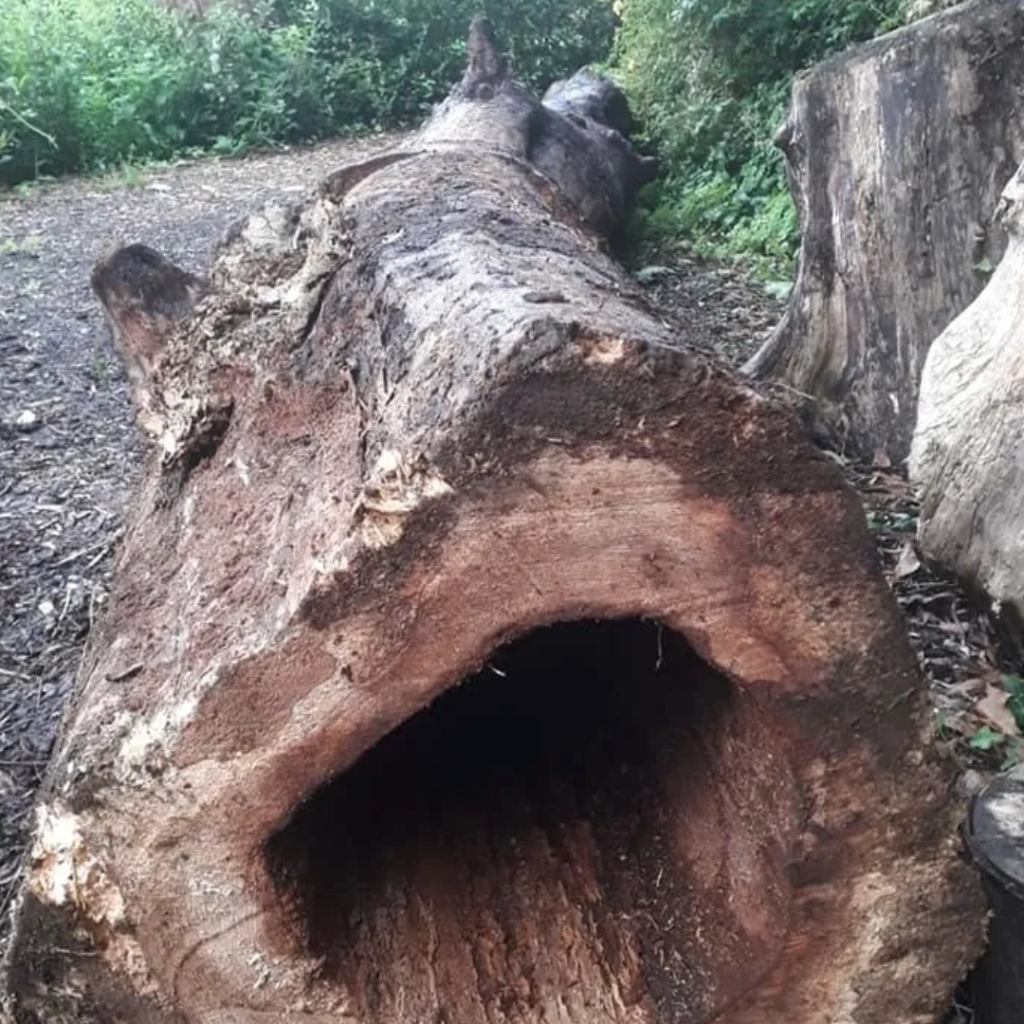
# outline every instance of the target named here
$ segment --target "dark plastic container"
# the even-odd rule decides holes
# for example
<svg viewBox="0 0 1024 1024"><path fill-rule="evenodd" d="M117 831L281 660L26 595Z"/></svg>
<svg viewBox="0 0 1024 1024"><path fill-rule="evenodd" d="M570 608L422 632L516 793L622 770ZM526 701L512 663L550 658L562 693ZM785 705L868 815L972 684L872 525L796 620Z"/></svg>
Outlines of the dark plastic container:
<svg viewBox="0 0 1024 1024"><path fill-rule="evenodd" d="M975 1024L1024 1024L1024 769L1024 765L996 778L973 799L965 831L967 846L981 873L992 911L989 927L989 948L975 971L972 985L975 1007Z"/></svg>

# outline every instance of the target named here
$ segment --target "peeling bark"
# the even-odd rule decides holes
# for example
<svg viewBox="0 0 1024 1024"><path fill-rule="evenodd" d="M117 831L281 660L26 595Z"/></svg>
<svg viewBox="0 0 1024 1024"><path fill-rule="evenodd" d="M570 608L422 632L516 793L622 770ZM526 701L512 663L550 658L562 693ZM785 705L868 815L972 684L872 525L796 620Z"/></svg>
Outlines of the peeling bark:
<svg viewBox="0 0 1024 1024"><path fill-rule="evenodd" d="M817 66L795 82L789 117L777 140L786 155L803 232L797 280L783 323L746 368L756 378L782 381L810 399L817 419L853 449L867 454L882 451L895 461L906 458L914 425L921 372L930 342L973 300L985 282L984 267L997 261L1005 243L992 219L1001 188L1024 156L1024 2L976 0L916 23Z"/></svg>
<svg viewBox="0 0 1024 1024"><path fill-rule="evenodd" d="M957 855L946 770L929 753L923 685L854 497L790 416L696 355L644 305L604 247L636 179L650 172L610 126L545 109L506 77L500 57L478 23L465 80L406 148L331 176L308 207L264 213L227 237L201 290L181 288L169 331L132 282L135 255L120 253L96 271L100 295L118 329L152 314L141 425L156 440L120 557L110 612L92 637L47 785L6 973L7 1005L19 1021L222 1024L483 1022L810 1024L920 1023L937 1013L979 946L982 914L976 880ZM151 273L182 281L146 253Z"/></svg>

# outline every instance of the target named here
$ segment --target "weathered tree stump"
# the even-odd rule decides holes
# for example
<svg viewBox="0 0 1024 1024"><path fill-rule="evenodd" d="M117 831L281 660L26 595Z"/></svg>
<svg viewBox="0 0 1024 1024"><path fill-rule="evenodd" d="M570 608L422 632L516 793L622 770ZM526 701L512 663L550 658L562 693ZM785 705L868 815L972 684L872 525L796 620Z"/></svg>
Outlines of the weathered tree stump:
<svg viewBox="0 0 1024 1024"><path fill-rule="evenodd" d="M406 148L331 176L306 210L267 212L231 234L202 285L139 246L101 263L94 278L135 374L140 421L156 442L121 553L111 608L92 639L42 802L5 981L15 1021L225 1024L495 1022L804 1024L931 1021L979 948L982 917L978 883L958 856L946 773L929 753L921 679L855 499L789 414L685 350L685 340L651 314L601 245L647 168L610 127L541 106L511 81L483 25L475 26L465 80Z"/></svg>
<svg viewBox="0 0 1024 1024"><path fill-rule="evenodd" d="M894 461L906 458L914 426L920 377L930 342L973 300L985 282L985 268L999 259L1005 240L991 222L1001 188L1024 156L1024 1L977 0L926 19L821 64L795 81L789 117L777 140L786 155L803 233L797 279L783 322L746 369L757 378L779 380L813 400L814 411L855 450L887 453Z"/></svg>
<svg viewBox="0 0 1024 1024"><path fill-rule="evenodd" d="M933 342L924 368L917 422L910 459L911 477L921 488L920 541L927 555L959 574L977 593L989 596L1009 641L1024 647L1024 466L1021 459L1021 440L1024 433L1024 324L1020 321L1024 300L1024 165L1004 189L999 214L1010 238L1007 251L982 294Z"/></svg>

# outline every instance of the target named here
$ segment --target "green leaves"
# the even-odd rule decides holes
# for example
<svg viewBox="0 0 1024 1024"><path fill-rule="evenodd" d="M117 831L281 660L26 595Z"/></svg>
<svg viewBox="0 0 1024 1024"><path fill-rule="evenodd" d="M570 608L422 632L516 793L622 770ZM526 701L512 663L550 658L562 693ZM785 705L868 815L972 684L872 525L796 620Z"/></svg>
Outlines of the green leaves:
<svg viewBox="0 0 1024 1024"><path fill-rule="evenodd" d="M743 255L765 278L787 277L799 240L797 217L787 195L784 160L771 144L775 131L784 122L792 74L835 51L891 28L900 18L903 0L791 0L785 3L766 3L761 0L624 0L616 50L617 66L651 138L658 143L665 169L665 185L650 195L646 223L686 241L699 253L716 256Z"/></svg>
<svg viewBox="0 0 1024 1024"><path fill-rule="evenodd" d="M869 531L873 534L885 532L901 532L912 533L916 532L918 525L918 519L915 514L907 512L873 510L868 512L866 517Z"/></svg>
<svg viewBox="0 0 1024 1024"><path fill-rule="evenodd" d="M101 169L203 149L234 153L256 146L302 141L364 129L395 126L418 119L459 79L465 64L465 37L471 17L481 9L490 14L520 77L540 87L608 54L615 23L610 0L526 0L511 7L491 0L288 0L213 3L202 19L150 0L0 0L0 183L12 184L41 175Z"/></svg>
<svg viewBox="0 0 1024 1024"><path fill-rule="evenodd" d="M983 726L975 732L969 741L969 745L974 749L982 751L991 751L1002 745L1006 742L1007 738L1004 734L995 730L988 726Z"/></svg>

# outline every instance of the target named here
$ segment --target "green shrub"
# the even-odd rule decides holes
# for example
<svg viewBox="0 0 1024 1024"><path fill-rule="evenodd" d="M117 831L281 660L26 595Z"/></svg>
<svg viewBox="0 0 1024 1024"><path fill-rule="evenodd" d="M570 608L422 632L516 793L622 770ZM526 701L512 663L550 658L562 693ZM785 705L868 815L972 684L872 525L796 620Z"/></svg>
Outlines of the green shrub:
<svg viewBox="0 0 1024 1024"><path fill-rule="evenodd" d="M167 9L155 0L0 0L0 183L12 183L37 176L114 167L129 161L159 159L200 148L231 152L257 146L401 125L421 117L457 80L465 64L465 35L473 13L488 9L521 77L540 86L608 53L616 23L609 0L525 0L511 10L493 0L390 0L258 0L243 10L228 2L212 5L204 18Z"/></svg>
<svg viewBox="0 0 1024 1024"><path fill-rule="evenodd" d="M9 139L0 159L0 179L11 183L40 175L109 168L132 160L165 158L192 148L238 148L312 136L330 129L332 112L322 98L322 68L316 67L311 26L280 26L228 6L214 7L203 21L172 12L148 0L0 0L0 132Z"/></svg>
<svg viewBox="0 0 1024 1024"><path fill-rule="evenodd" d="M325 61L341 60L341 73L360 81L359 95L368 101L360 115L363 123L396 124L419 118L450 89L465 67L465 39L472 16L482 12L490 17L504 49L508 52L518 77L538 89L590 62L606 60L617 23L610 0L527 0L513 5L495 0L393 0L384 6L374 0L277 0L274 8L277 19L283 22L313 21L323 27L318 43Z"/></svg>
<svg viewBox="0 0 1024 1024"><path fill-rule="evenodd" d="M786 188L784 163L771 141L784 120L792 74L830 54L896 26L900 21L904 0L797 0L769 3L762 0L622 0L622 25L616 41L616 66L651 139L656 142L664 162L663 179L646 194L642 222L649 239L685 238L702 255L744 255L771 277L785 273L799 242L798 227Z"/></svg>

